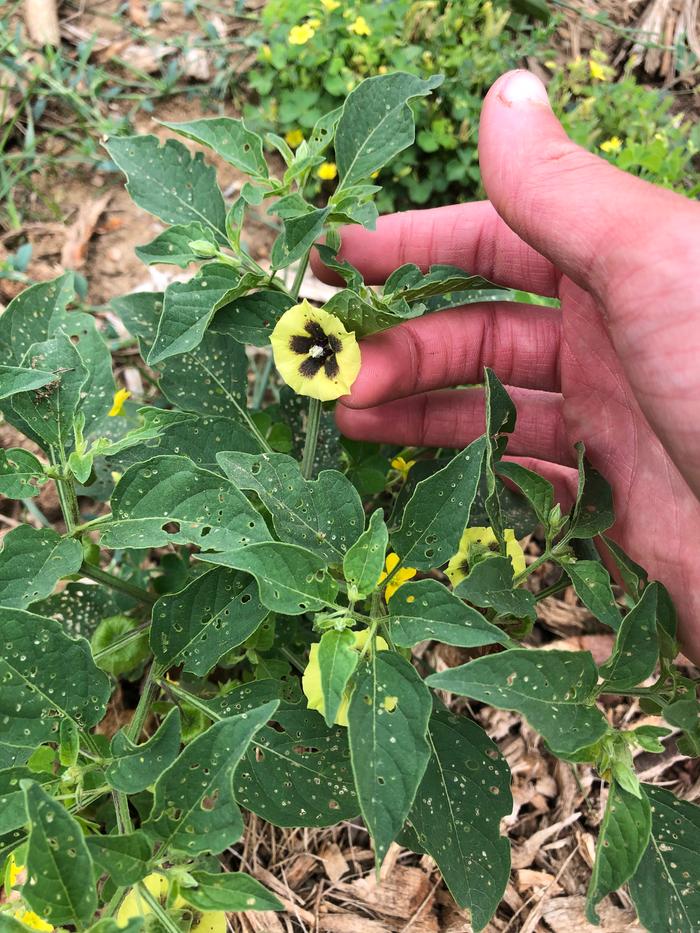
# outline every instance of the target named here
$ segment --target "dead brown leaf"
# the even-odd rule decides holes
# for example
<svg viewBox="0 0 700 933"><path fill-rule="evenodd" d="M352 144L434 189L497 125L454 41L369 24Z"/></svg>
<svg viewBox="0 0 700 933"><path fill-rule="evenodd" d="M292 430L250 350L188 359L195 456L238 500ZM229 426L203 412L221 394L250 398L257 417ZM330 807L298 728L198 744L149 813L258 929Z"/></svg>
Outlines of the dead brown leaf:
<svg viewBox="0 0 700 933"><path fill-rule="evenodd" d="M554 933L644 933L644 929L638 924L633 910L623 910L605 902L599 906L598 911L601 921L601 926L594 926L585 919L585 896L580 896L552 898L543 908L542 917Z"/></svg>
<svg viewBox="0 0 700 933"><path fill-rule="evenodd" d="M88 245L95 231L99 219L111 199L112 193L108 193L92 201L85 203L79 210L76 220L68 227L63 247L61 253L61 262L64 269L80 269L86 262Z"/></svg>

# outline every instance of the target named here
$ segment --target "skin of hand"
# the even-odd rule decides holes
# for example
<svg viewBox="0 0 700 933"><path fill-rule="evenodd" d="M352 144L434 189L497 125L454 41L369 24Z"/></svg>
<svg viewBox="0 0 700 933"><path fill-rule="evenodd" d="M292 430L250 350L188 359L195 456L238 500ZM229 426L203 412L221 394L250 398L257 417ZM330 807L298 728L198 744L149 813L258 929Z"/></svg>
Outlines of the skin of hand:
<svg viewBox="0 0 700 933"><path fill-rule="evenodd" d="M487 94L480 120L479 145L480 168L489 201L389 215L380 219L373 233L354 226L343 231L340 255L361 269L368 283L380 283L401 263L415 262L425 271L433 263L451 263L502 285L561 299L561 309L493 301L437 313L404 323L362 341L362 369L350 395L342 398L335 414L340 428L348 437L401 444L461 448L484 431L483 389L454 387L483 382L483 366L491 367L508 388L518 409L518 424L509 444L511 458L548 477L564 507L571 503L576 486L574 442L584 440L588 458L612 485L617 520L610 536L669 590L678 610L681 642L690 659L700 658L700 205L624 173L570 141L550 108L544 85L532 73L517 71L502 75ZM334 283L334 276L314 256L314 268L319 277Z"/></svg>

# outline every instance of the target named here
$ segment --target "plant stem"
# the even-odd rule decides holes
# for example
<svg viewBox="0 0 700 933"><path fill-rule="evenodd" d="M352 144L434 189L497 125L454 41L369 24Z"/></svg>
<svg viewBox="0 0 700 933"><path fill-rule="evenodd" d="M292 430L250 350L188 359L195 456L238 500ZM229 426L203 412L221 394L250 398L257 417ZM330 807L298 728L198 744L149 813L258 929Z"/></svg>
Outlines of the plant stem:
<svg viewBox="0 0 700 933"><path fill-rule="evenodd" d="M568 588L571 584L569 578L565 575L553 584L541 590L535 594L535 600L538 602L548 597L556 594Z"/></svg>
<svg viewBox="0 0 700 933"><path fill-rule="evenodd" d="M147 605L152 605L157 601L157 597L146 590L138 586L120 578L91 564L83 562L79 572L84 576L117 591L122 592Z"/></svg>
<svg viewBox="0 0 700 933"><path fill-rule="evenodd" d="M115 810L117 824L120 834L125 834L130 833L133 829L131 818L128 805L128 799L125 793L113 789L112 794Z"/></svg>
<svg viewBox="0 0 700 933"><path fill-rule="evenodd" d="M180 929L167 913L161 905L158 899L151 893L143 882L138 882L137 889L139 894L147 904L151 910L153 914L164 928L170 933L181 933Z"/></svg>
<svg viewBox="0 0 700 933"><path fill-rule="evenodd" d="M259 411L269 382L269 378L274 364L272 353L266 359L260 372L259 373L255 383L251 407L253 411Z"/></svg>
<svg viewBox="0 0 700 933"><path fill-rule="evenodd" d="M215 722L219 721L223 718L208 707L204 701L175 684L165 680L161 685L165 692L171 694L184 702L188 703L195 708L202 712L210 719Z"/></svg>
<svg viewBox="0 0 700 933"><path fill-rule="evenodd" d="M160 675L161 671L155 669L155 662L153 662L142 685L142 691L135 711L132 719L125 730L125 734L132 742L137 743L152 704L159 689L157 679Z"/></svg>
<svg viewBox="0 0 700 933"><path fill-rule="evenodd" d="M308 251L300 260L295 275L290 292L293 298L298 299L303 281L310 259L310 251Z"/></svg>
<svg viewBox="0 0 700 933"><path fill-rule="evenodd" d="M302 474L305 479L310 479L313 474L313 470L321 420L322 404L319 399L311 398L308 411L305 440L301 464L301 470Z"/></svg>
<svg viewBox="0 0 700 933"><path fill-rule="evenodd" d="M109 645L99 651L93 653L93 658L96 663L102 660L131 642L139 638L144 631L149 627L150 622L146 622L134 629L125 633Z"/></svg>

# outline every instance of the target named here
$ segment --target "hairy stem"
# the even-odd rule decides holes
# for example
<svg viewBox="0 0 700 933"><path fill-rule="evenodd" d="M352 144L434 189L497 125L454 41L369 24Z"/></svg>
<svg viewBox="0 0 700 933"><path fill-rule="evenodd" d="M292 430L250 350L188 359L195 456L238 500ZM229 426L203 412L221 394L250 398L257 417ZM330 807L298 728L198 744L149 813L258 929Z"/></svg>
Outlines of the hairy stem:
<svg viewBox="0 0 700 933"><path fill-rule="evenodd" d="M314 463L320 428L322 404L319 399L311 398L308 411L305 440L301 464L301 470L302 474L305 479L310 479L313 474Z"/></svg>
<svg viewBox="0 0 700 933"><path fill-rule="evenodd" d="M105 585L110 588L125 594L131 596L135 599L148 605L152 605L156 602L157 597L146 590L138 586L120 578L91 564L83 562L79 572L84 576L94 581Z"/></svg>
<svg viewBox="0 0 700 933"><path fill-rule="evenodd" d="M159 690L157 679L160 675L161 671L155 669L155 661L151 666L142 685L142 689L137 706L131 721L125 730L125 734L132 742L137 743L152 704Z"/></svg>

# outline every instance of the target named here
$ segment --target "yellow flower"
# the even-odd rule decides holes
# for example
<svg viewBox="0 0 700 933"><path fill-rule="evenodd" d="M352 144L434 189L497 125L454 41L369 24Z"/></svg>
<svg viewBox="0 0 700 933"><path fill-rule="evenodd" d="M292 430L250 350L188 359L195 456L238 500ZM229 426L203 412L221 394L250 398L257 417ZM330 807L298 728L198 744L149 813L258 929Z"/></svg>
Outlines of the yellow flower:
<svg viewBox="0 0 700 933"><path fill-rule="evenodd" d="M266 43L261 46L259 52L262 59L269 62L272 58L272 51L270 46Z"/></svg>
<svg viewBox="0 0 700 933"><path fill-rule="evenodd" d="M297 148L304 140L303 132L299 129L294 129L289 131L285 135L285 140L289 146L293 149Z"/></svg>
<svg viewBox="0 0 700 933"><path fill-rule="evenodd" d="M414 577L418 571L414 568L408 567L402 567L392 578L385 588L385 600L388 602L399 588L406 582ZM385 570L381 572L378 582L378 586L389 576L399 563L399 556L392 552L387 555L385 562Z"/></svg>
<svg viewBox="0 0 700 933"><path fill-rule="evenodd" d="M390 465L394 469L400 473L404 481L406 480L411 469L415 465L416 461L414 460L407 461L402 457L397 457L392 459Z"/></svg>
<svg viewBox="0 0 700 933"><path fill-rule="evenodd" d="M108 413L108 416L112 417L121 415L124 404L127 399L131 397L132 393L125 389L119 389L114 394L112 407Z"/></svg>
<svg viewBox="0 0 700 933"><path fill-rule="evenodd" d="M307 25L314 29L314 30L318 28L321 24L321 20L315 17L307 20Z"/></svg>
<svg viewBox="0 0 700 933"><path fill-rule="evenodd" d="M615 153L620 151L622 147L622 140L617 136L612 136L610 139L606 140L600 144L600 149L606 153Z"/></svg>
<svg viewBox="0 0 700 933"><path fill-rule="evenodd" d="M288 41L290 45L304 45L314 37L315 33L315 29L307 23L302 23L304 24L294 26L290 31L288 37Z"/></svg>
<svg viewBox="0 0 700 933"><path fill-rule="evenodd" d="M336 0L320 0L322 6L326 12L331 13L340 7L341 3Z"/></svg>
<svg viewBox="0 0 700 933"><path fill-rule="evenodd" d="M332 180L336 178L337 174L337 167L335 163L329 162L324 162L319 167L317 171L317 177L323 180Z"/></svg>
<svg viewBox="0 0 700 933"><path fill-rule="evenodd" d="M54 928L51 924L47 922L34 912L30 910L21 909L14 914L15 918L29 928L46 933L50 933Z"/></svg>
<svg viewBox="0 0 700 933"><path fill-rule="evenodd" d="M16 862L14 853L11 853L9 860L9 876L8 880L10 888L14 887L21 879L20 877L26 870L25 866Z"/></svg>
<svg viewBox="0 0 700 933"><path fill-rule="evenodd" d="M309 660L302 678L302 688L307 700L307 708L317 710L323 715L325 711L325 703L321 683L321 674L318 659L319 644L315 643L310 646ZM339 706L335 720L335 725L348 726L347 714L349 703L349 694L347 691ZM370 628L352 633L355 639L353 648L359 652L364 649L370 634ZM382 638L377 636L375 642L377 650L383 651L388 649L388 643ZM386 697L384 701L385 708L391 711L387 705L393 698L394 702L393 709L396 705L395 698Z"/></svg>
<svg viewBox="0 0 700 933"><path fill-rule="evenodd" d="M384 75L382 74L387 74L388 70L387 66L383 65L382 65L377 68L378 74Z"/></svg>
<svg viewBox="0 0 700 933"><path fill-rule="evenodd" d="M604 81L608 80L608 73L609 69L594 59L590 59L588 63L591 77L595 80Z"/></svg>
<svg viewBox="0 0 700 933"><path fill-rule="evenodd" d="M476 558L488 556L498 556L499 552L497 539L491 527L473 527L465 529L459 544L458 552L451 558L445 571L454 588L467 576ZM512 564L514 577L523 572L526 568L524 553L519 543L515 537L513 529L505 529L504 534L506 546L506 553Z"/></svg>
<svg viewBox="0 0 700 933"><path fill-rule="evenodd" d="M278 321L271 335L271 343L276 366L284 380L297 394L304 395L324 401L332 400L348 393L360 370L361 354L354 333L347 331L340 320L323 309L313 307L305 300L286 311Z"/></svg>
<svg viewBox="0 0 700 933"><path fill-rule="evenodd" d="M371 35L371 30L366 20L363 16L357 16L353 23L348 25L348 30L359 36L367 36Z"/></svg>

